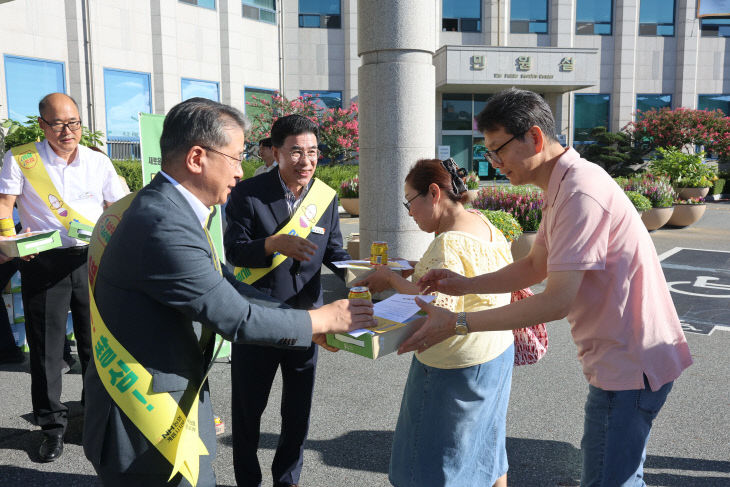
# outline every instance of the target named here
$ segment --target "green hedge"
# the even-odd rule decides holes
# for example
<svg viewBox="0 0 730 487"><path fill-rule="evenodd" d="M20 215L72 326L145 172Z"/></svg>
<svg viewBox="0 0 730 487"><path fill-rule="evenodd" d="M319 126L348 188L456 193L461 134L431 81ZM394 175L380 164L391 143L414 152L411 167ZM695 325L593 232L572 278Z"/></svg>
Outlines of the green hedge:
<svg viewBox="0 0 730 487"><path fill-rule="evenodd" d="M318 166L314 175L339 193L340 184L345 181L357 176L359 172L359 166L350 164L337 164L333 165L328 165Z"/></svg>
<svg viewBox="0 0 730 487"><path fill-rule="evenodd" d="M714 195L720 195L725 193L725 189L727 186L727 182L730 177L730 173L726 172L720 172L718 175L718 178L714 183L711 193Z"/></svg>
<svg viewBox="0 0 730 487"><path fill-rule="evenodd" d="M138 160L112 160L112 164L113 164L117 173L125 179L129 188L132 192L137 191L142 188L142 175L141 162Z"/></svg>

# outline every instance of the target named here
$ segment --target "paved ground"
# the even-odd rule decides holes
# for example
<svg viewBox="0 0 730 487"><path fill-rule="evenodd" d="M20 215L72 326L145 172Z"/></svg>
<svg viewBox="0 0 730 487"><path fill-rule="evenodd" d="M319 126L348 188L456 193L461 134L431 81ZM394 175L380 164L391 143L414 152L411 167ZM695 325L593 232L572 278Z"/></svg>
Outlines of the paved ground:
<svg viewBox="0 0 730 487"><path fill-rule="evenodd" d="M391 355L372 361L345 352L321 354L309 440L306 446L302 486L386 486L389 451L403 387L411 357ZM730 331L717 330L711 335L687 334L695 362L678 381L656 423L650 442L646 466L646 480L649 485L680 487L730 486L730 382L727 352L730 348ZM582 408L587 389L565 321L550 324L550 352L536 365L515 369L507 428L510 466L509 483L513 486L577 486L580 467L579 447L582 429ZM35 463L40 434L30 422L30 382L26 364L0 367L0 486L98 486L80 445L81 426L79 402L81 381L78 373L65 376L64 397L73 411L64 457L52 464ZM651 233L659 254L678 247L682 247L730 251L730 203L711 203L702 221L687 229L663 229ZM277 439L280 389L278 380L263 420L260 456L265 473L264 485L271 485L269 469ZM227 421L230 417L230 375L227 363L216 364L210 380L216 411ZM232 465L230 429L219 440L216 469L219 485L235 486ZM326 278L327 299L334 299L342 294L333 275ZM357 230L356 219L343 219L343 235Z"/></svg>

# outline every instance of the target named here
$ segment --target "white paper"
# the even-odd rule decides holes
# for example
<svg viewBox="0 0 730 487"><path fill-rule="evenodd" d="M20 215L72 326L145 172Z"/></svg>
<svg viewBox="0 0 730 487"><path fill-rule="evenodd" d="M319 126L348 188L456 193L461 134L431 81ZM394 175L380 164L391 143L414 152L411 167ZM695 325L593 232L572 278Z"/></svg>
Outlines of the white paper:
<svg viewBox="0 0 730 487"><path fill-rule="evenodd" d="M374 304L374 316L401 323L404 322L420 311L420 307L416 304L415 299L417 296L422 300L429 303L436 297L432 295L421 295L396 294L384 300Z"/></svg>
<svg viewBox="0 0 730 487"><path fill-rule="evenodd" d="M347 268L370 269L372 268L369 260L348 260L344 261L333 262L333 265L338 268ZM391 269L400 271L413 269L413 268L408 261L400 259L389 259L388 265Z"/></svg>

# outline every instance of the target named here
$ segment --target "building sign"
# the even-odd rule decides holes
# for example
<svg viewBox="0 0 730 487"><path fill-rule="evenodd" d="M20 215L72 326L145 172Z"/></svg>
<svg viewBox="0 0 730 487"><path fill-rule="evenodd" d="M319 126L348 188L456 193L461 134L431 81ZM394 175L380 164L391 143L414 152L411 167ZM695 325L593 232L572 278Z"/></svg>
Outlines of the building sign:
<svg viewBox="0 0 730 487"><path fill-rule="evenodd" d="M471 57L471 68L476 71L480 71L485 69L486 65L486 56L482 55L474 55L472 56Z"/></svg>
<svg viewBox="0 0 730 487"><path fill-rule="evenodd" d="M517 70L522 71L529 71L531 68L531 60L530 56L519 56L516 60Z"/></svg>
<svg viewBox="0 0 730 487"><path fill-rule="evenodd" d="M560 70L564 72L572 72L574 69L574 59L571 57L563 57L560 63Z"/></svg>

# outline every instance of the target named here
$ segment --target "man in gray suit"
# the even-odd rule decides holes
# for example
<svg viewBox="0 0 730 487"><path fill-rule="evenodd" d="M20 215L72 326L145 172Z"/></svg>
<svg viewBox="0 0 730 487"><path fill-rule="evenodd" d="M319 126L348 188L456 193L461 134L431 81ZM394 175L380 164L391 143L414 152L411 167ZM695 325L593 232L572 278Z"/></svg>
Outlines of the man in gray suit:
<svg viewBox="0 0 730 487"><path fill-rule="evenodd" d="M160 142L162 161L161 172L133 198L120 220L102 216L91 242L89 273L95 300L100 316L109 334L144 368L137 371L152 378L148 388L133 391L149 403L169 394L186 414L197 399L199 436L210 455L201 455L198 486L216 485L212 465L216 442L207 384L195 395L213 355L214 331L232 341L303 349L310 346L313 334L345 331L373 324L371 303L361 300L341 300L312 311L293 310L239 282L220 264L205 228L211 206L224 202L242 174L245 120L241 113L232 107L195 97L173 107L166 117ZM110 378L114 365L104 353L107 342L94 336L94 363L85 377L86 398L83 448L105 486L167 485L173 466L156 443L150 442L114 395L121 382ZM189 485L189 481L177 472L168 485ZM94 262L95 246L103 246L103 257ZM114 205L104 215L119 214ZM121 370L134 367L120 362ZM92 326L99 329L99 322L92 319Z"/></svg>

